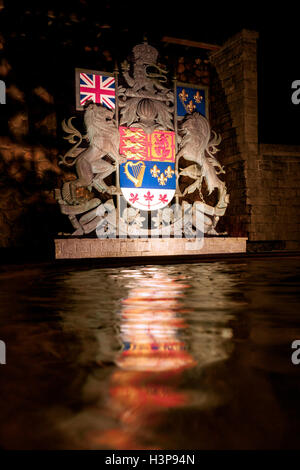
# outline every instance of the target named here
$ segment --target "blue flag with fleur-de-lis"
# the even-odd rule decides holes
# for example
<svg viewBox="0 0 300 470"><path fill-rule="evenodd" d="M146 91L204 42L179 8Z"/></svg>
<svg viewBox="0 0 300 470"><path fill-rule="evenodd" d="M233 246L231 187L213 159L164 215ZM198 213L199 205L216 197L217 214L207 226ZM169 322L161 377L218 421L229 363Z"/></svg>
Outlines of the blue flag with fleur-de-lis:
<svg viewBox="0 0 300 470"><path fill-rule="evenodd" d="M199 86L199 87L188 85L190 84L184 85L177 85L177 116L182 117L187 114L191 114L196 111L207 117L207 95L206 88Z"/></svg>

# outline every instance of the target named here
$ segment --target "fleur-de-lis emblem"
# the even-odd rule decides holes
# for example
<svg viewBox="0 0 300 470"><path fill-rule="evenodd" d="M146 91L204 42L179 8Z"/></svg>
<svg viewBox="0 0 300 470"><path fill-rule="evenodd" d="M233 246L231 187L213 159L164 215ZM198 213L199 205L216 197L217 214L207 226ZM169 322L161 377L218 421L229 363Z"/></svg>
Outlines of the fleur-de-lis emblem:
<svg viewBox="0 0 300 470"><path fill-rule="evenodd" d="M194 96L194 99L196 103L201 103L203 99L203 96L200 94L199 89Z"/></svg>
<svg viewBox="0 0 300 470"><path fill-rule="evenodd" d="M174 170L173 171L170 165L165 169L165 173L164 171L166 177L168 178L172 178L173 174L175 173Z"/></svg>
<svg viewBox="0 0 300 470"><path fill-rule="evenodd" d="M190 100L189 104L186 106L188 111L191 113L193 112L193 111L196 107L196 105L192 102L194 101Z"/></svg>
<svg viewBox="0 0 300 470"><path fill-rule="evenodd" d="M159 183L159 185L163 186L167 184L166 183L168 179L167 176L166 178L162 172L161 175L157 178Z"/></svg>
<svg viewBox="0 0 300 470"><path fill-rule="evenodd" d="M188 93L186 93L185 89L182 89L182 91L179 95L180 99L184 102L186 101L188 97Z"/></svg>
<svg viewBox="0 0 300 470"><path fill-rule="evenodd" d="M150 171L152 175L152 177L157 178L160 173L160 171L156 164L155 164Z"/></svg>

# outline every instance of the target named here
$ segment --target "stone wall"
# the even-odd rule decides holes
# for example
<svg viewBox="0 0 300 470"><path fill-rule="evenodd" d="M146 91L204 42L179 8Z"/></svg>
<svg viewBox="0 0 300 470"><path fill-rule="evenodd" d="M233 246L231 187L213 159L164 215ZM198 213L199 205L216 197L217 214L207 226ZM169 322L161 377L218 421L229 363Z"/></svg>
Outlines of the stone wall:
<svg viewBox="0 0 300 470"><path fill-rule="evenodd" d="M251 175L253 160L257 160L258 144L257 78L257 32L243 31L225 43L221 49L211 55L210 59L213 67L211 73L211 94L210 119L212 128L222 135L221 149L218 157L226 169L226 181L230 198L230 204L223 222L230 235L237 236L248 236L251 220L251 197L250 190L247 185L247 180Z"/></svg>
<svg viewBox="0 0 300 470"><path fill-rule="evenodd" d="M251 220L249 236L250 240L259 248L264 246L266 241L272 247L280 249L296 250L300 248L300 150L299 146L294 146L272 145L260 144L259 149L258 157L253 163L253 177L247 181L247 185L251 188L253 193L252 198Z"/></svg>
<svg viewBox="0 0 300 470"><path fill-rule="evenodd" d="M223 222L225 227L231 236L248 236L249 240L248 246L249 250L300 249L299 214L298 216L300 189L300 146L267 145L259 143L258 136L257 64L257 45L258 33L244 30L224 44L221 49L210 56L212 67L211 77L211 96L210 117L212 128L221 134L223 139L218 157L226 169L226 180L230 197L230 204Z"/></svg>

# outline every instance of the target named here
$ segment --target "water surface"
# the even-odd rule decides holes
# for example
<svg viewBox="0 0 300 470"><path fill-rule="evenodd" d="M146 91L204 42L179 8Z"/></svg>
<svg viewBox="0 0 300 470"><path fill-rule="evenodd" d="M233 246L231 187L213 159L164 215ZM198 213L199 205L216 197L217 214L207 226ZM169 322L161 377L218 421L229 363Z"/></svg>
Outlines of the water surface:
<svg viewBox="0 0 300 470"><path fill-rule="evenodd" d="M7 365L0 365L0 447L7 449L228 449L299 448L300 409L298 404L300 367L291 363L292 341L300 338L299 292L300 274L299 259L285 258L264 260L250 259L233 262L220 262L175 265L108 268L55 264L43 264L2 267L0 273L0 339L5 341L7 349Z"/></svg>

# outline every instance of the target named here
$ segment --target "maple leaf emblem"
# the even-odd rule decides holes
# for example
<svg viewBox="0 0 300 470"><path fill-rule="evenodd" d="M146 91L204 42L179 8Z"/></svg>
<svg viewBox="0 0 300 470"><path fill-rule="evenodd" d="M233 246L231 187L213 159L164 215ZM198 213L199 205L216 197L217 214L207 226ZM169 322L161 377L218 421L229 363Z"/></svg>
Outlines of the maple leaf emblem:
<svg viewBox="0 0 300 470"><path fill-rule="evenodd" d="M152 196L149 190L146 195L144 195L145 200L148 201L152 201L154 196L153 194Z"/></svg>
<svg viewBox="0 0 300 470"><path fill-rule="evenodd" d="M132 203L135 203L138 199L138 194L135 194L135 195L132 193L130 193L130 197L129 201Z"/></svg>
<svg viewBox="0 0 300 470"><path fill-rule="evenodd" d="M162 195L160 193L159 197L159 201L163 203L167 203L168 201L167 195L166 194Z"/></svg>

